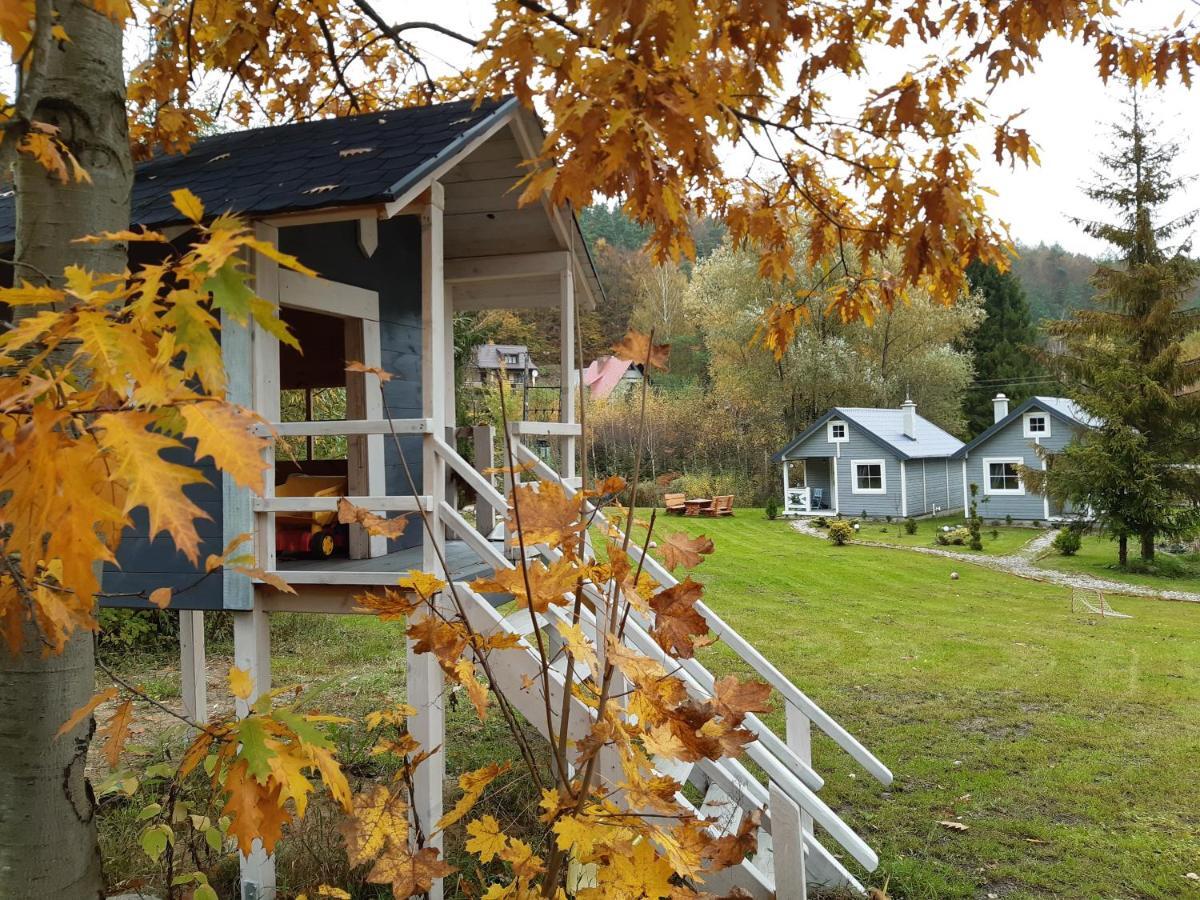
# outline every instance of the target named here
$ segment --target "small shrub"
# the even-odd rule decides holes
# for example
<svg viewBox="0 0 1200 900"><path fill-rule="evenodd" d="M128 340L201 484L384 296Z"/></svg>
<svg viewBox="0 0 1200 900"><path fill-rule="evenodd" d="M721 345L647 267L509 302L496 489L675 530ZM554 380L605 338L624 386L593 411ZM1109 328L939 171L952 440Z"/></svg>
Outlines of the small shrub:
<svg viewBox="0 0 1200 900"><path fill-rule="evenodd" d="M889 532L889 529L885 526L879 529L880 534L885 534Z"/></svg>
<svg viewBox="0 0 1200 900"><path fill-rule="evenodd" d="M773 496L770 496L766 502L765 511L766 518L773 521L779 516L779 507L777 499Z"/></svg>
<svg viewBox="0 0 1200 900"><path fill-rule="evenodd" d="M995 528L990 530L990 535L993 540L997 540L1000 536L999 530Z"/></svg>
<svg viewBox="0 0 1200 900"><path fill-rule="evenodd" d="M827 518L823 516L818 516L814 521L814 525L815 527L824 529L829 527L829 522Z"/></svg>
<svg viewBox="0 0 1200 900"><path fill-rule="evenodd" d="M1013 518L1011 514L1005 515L1005 524L1012 527L1013 522Z"/></svg>
<svg viewBox="0 0 1200 900"><path fill-rule="evenodd" d="M868 518L868 514L866 509L863 509L860 518L865 522Z"/></svg>
<svg viewBox="0 0 1200 900"><path fill-rule="evenodd" d="M1041 527L1041 523L1039 519L1032 519L1031 522L1032 527L1036 528Z"/></svg>
<svg viewBox="0 0 1200 900"><path fill-rule="evenodd" d="M887 523L891 525L892 519L893 517L890 515L886 515L885 518Z"/></svg>
<svg viewBox="0 0 1200 900"><path fill-rule="evenodd" d="M1073 528L1068 528L1060 531L1055 537L1052 544L1053 548L1061 555L1066 556L1073 556L1079 551L1082 541L1079 531Z"/></svg>
<svg viewBox="0 0 1200 900"><path fill-rule="evenodd" d="M918 524L914 518L909 517L904 520L904 530L906 534L913 535L918 531Z"/></svg>
<svg viewBox="0 0 1200 900"><path fill-rule="evenodd" d="M836 521L829 525L829 538L835 545L840 546L844 545L853 538L855 532L852 524L844 521Z"/></svg>
<svg viewBox="0 0 1200 900"><path fill-rule="evenodd" d="M935 537L936 543L943 546L962 546L967 544L971 541L972 537L971 531L965 527L959 527L946 531L939 531Z"/></svg>

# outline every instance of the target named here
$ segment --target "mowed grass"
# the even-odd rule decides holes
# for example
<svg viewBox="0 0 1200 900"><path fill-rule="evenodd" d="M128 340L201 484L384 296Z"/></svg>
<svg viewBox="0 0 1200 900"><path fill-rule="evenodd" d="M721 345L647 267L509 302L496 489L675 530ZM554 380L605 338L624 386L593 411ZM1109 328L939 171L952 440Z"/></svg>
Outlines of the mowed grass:
<svg viewBox="0 0 1200 900"><path fill-rule="evenodd" d="M866 882L887 887L892 898L1170 898L1200 895L1184 874L1200 870L1200 787L1194 773L1200 734L1200 606L1122 597L1131 620L1107 620L1071 613L1068 591L946 559L853 545L838 547L798 534L784 521L767 521L760 511L743 510L733 519L673 522L664 527L712 536L717 551L694 572L706 584L708 604L891 768L896 782L884 789L823 736L814 741L815 764L828 781L822 796L879 851L882 865ZM714 670L745 672L745 665L719 643L703 654ZM937 822L960 821L970 829L959 833ZM769 721L782 734L784 717L777 710Z"/></svg>
<svg viewBox="0 0 1200 900"><path fill-rule="evenodd" d="M1102 535L1085 535L1080 549L1073 557L1062 556L1052 551L1039 559L1038 565L1054 570L1085 574L1111 581L1116 581L1168 590L1179 590L1200 593L1200 556L1194 554L1184 557L1170 557L1160 552L1157 556L1163 565L1172 565L1181 571L1180 577L1169 577L1163 574L1141 573L1120 568L1117 563L1117 544ZM1135 563L1138 552L1136 542L1131 542L1130 557Z"/></svg>
<svg viewBox="0 0 1200 900"><path fill-rule="evenodd" d="M966 523L960 513L944 516L918 519L916 534L906 534L903 519L895 519L890 523L873 520L860 523L859 539L902 547L938 547L935 536L945 526L952 528L965 527ZM991 525L986 518L981 531L983 551L972 551L967 545L946 547L952 550L970 553L976 552L988 555L1008 555L1014 553L1040 533L1040 529L1019 526Z"/></svg>

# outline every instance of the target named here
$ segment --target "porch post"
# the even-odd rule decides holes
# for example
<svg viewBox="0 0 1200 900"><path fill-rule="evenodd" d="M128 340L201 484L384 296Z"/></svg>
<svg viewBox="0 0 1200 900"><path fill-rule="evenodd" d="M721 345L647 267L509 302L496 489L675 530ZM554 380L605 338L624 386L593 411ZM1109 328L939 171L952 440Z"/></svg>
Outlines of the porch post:
<svg viewBox="0 0 1200 900"><path fill-rule="evenodd" d="M567 423L576 423L576 396L575 321L576 311L572 262L568 259L567 264L560 277L561 291L560 318L560 362L561 374L560 421ZM576 471L576 438L572 435L565 435L560 442L560 447L562 474L564 478L574 478Z"/></svg>
<svg viewBox="0 0 1200 900"><path fill-rule="evenodd" d="M431 433L423 436L421 491L433 501L428 515L429 533L423 534L423 570L450 579L438 560L441 553L443 560L445 544L439 506L445 495L444 464L435 450L434 436L444 437L448 420L445 353L447 324L443 271L443 225L444 193L440 182L431 184L428 204L421 215L422 341L422 414L432 422ZM409 720L411 733L422 750L434 754L419 765L414 774L412 813L427 836L442 814L442 786L445 768L445 721L442 674L432 654L415 654L411 639L407 647L408 701L418 712ZM442 882L437 880L429 894L430 900L442 900ZM441 835L427 841L430 846L441 847Z"/></svg>
<svg viewBox="0 0 1200 900"><path fill-rule="evenodd" d="M238 718L247 716L256 698L271 690L271 670L269 624L268 614L255 603L255 609L233 612L234 642L234 665L248 672L252 682L252 692L249 700L236 700L235 709ZM241 900L276 900L276 870L274 854L267 854L260 841L255 838L250 854L243 856L239 854Z"/></svg>
<svg viewBox="0 0 1200 900"><path fill-rule="evenodd" d="M789 468L789 460L785 457L782 461L783 487L783 503L785 512L791 512L790 501Z"/></svg>
<svg viewBox="0 0 1200 900"><path fill-rule="evenodd" d="M838 479L837 456L830 457L831 486L833 504L832 508L835 515L840 514L840 496Z"/></svg>
<svg viewBox="0 0 1200 900"><path fill-rule="evenodd" d="M208 723L206 683L206 655L203 610L185 610L179 611L179 627L181 666L181 692L184 712L186 716L200 725Z"/></svg>
<svg viewBox="0 0 1200 900"><path fill-rule="evenodd" d="M473 426L473 463L476 470L482 473L487 469L494 466L495 428L490 424ZM489 538L495 527L497 514L501 512L492 508L482 494L476 493L476 529ZM494 482L493 476L484 475L490 483Z"/></svg>

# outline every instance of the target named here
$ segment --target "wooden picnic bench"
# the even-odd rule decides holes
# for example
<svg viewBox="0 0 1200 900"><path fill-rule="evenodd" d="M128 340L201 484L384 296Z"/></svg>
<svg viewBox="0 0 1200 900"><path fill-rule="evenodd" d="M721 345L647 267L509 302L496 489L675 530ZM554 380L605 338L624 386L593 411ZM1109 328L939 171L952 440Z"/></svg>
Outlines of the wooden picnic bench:
<svg viewBox="0 0 1200 900"><path fill-rule="evenodd" d="M733 516L733 495L718 496L713 498L710 504L706 507L699 509L700 514L711 517L726 516Z"/></svg>
<svg viewBox="0 0 1200 900"><path fill-rule="evenodd" d="M668 493L663 495L664 508L666 513L677 515L684 515L686 511L686 494L682 493Z"/></svg>

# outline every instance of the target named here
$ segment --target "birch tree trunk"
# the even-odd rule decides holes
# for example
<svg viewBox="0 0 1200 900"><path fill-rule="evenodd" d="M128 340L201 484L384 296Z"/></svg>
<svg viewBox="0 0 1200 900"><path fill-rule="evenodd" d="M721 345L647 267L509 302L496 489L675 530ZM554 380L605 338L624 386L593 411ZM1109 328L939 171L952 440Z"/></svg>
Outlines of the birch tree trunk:
<svg viewBox="0 0 1200 900"><path fill-rule="evenodd" d="M94 691L93 636L79 633L61 656L45 655L41 635L29 625L22 653L15 657L0 648L0 897L95 898L102 896L102 874L96 834L94 797L83 770L94 723L91 719L60 739L53 737L61 725ZM76 0L57 0L55 7L69 40L55 43L44 59L34 61L45 78L25 80L40 85L32 119L59 127L61 137L93 179L91 183L61 183L37 163L22 155L15 165L16 217L15 276L36 282L73 264L98 272L122 271L126 263L125 247L72 244L74 237L128 227L132 172L126 119L121 26Z"/></svg>

